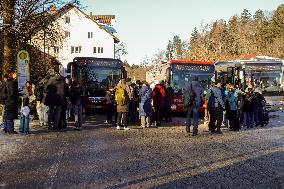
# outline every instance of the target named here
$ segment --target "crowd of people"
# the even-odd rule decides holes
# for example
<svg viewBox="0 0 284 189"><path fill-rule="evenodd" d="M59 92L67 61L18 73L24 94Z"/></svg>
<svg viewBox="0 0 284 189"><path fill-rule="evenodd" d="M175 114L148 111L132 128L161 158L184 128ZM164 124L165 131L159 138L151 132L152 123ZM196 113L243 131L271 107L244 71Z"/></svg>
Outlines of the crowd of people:
<svg viewBox="0 0 284 189"><path fill-rule="evenodd" d="M73 117L75 124L75 129L80 131L83 121L83 98L85 95L85 88L80 82L57 74L52 69L48 71L47 76L33 83L27 82L23 90L19 91L15 73L5 75L0 88L0 102L2 106L2 127L5 133L11 134L16 133L14 126L14 120L20 118L19 132L28 134L30 131L29 125L30 119L30 115L33 115L33 119L39 119L40 126L53 130L59 130L67 127L67 120ZM245 91L240 90L238 86L228 85L224 85L221 81L217 80L209 89L205 90L200 83L198 76L193 76L191 81L183 92L183 98L184 108L187 113L185 128L186 132L190 133L194 136L198 134L199 117L200 112L205 112L205 120L209 120L208 128L211 133L221 134L221 128L222 124L234 131L239 131L241 126L249 128L263 126L267 123L267 118L264 113L266 101L259 89L248 86ZM139 124L143 128L160 126L163 121L168 122L172 122L172 112L174 96L174 91L171 87L169 82L162 82L154 81L150 83L137 81L136 83L132 83L122 78L115 87L107 89L105 97L105 101L107 108L106 123L115 123L118 130L122 129L129 130L129 124Z"/></svg>
<svg viewBox="0 0 284 189"><path fill-rule="evenodd" d="M254 88L250 84L244 92L238 86L230 85L231 84L225 85L220 80L216 80L214 84L207 90L203 94L203 90L198 80L198 76L194 76L191 85L185 90L184 97L185 107L187 107L187 116L186 131L190 133L191 119L191 114L193 117L193 136L198 134L198 121L199 111L203 104L204 106L204 101L206 101L205 112L205 119L209 120L208 124L208 128L211 133L221 134L221 128L222 124L226 127L233 131L239 131L241 128L241 126L248 128L259 127L257 126L264 127L268 122L269 118L266 111L266 101L260 90L258 88Z"/></svg>

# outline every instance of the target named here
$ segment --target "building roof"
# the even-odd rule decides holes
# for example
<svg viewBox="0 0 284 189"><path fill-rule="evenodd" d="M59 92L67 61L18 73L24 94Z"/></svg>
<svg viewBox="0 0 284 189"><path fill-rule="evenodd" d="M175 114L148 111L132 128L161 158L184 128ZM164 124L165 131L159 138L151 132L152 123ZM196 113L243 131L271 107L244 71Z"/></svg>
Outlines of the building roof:
<svg viewBox="0 0 284 189"><path fill-rule="evenodd" d="M73 8L77 9L80 12L87 18L91 20L96 24L100 27L99 28L103 30L112 36L115 42L115 43L119 43L120 42L119 38L118 38L109 31L106 29L96 21L95 20L90 17L92 16L90 16L83 12L83 11L73 4L69 4L71 3L67 4L58 10L57 13L53 16L57 17L61 16L72 9Z"/></svg>
<svg viewBox="0 0 284 189"><path fill-rule="evenodd" d="M171 59L170 64L182 63L183 64L199 64L210 65L214 65L214 63L213 62L209 62L194 60L172 60Z"/></svg>
<svg viewBox="0 0 284 189"><path fill-rule="evenodd" d="M111 25L112 18L113 19L115 19L115 15L89 15L91 19L92 19L98 22L98 23L107 25Z"/></svg>

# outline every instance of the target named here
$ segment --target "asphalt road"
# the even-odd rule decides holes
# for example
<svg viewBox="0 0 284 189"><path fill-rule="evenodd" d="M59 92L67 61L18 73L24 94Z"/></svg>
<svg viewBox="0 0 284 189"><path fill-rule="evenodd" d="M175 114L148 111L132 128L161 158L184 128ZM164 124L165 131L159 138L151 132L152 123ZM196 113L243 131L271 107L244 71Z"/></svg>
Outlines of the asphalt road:
<svg viewBox="0 0 284 189"><path fill-rule="evenodd" d="M225 130L222 135L211 135L201 127L199 136L195 137L190 136L184 132L184 127L181 127L183 120L176 118L174 123L158 128L141 129L137 126L132 126L130 131L119 131L110 125L104 124L100 116L90 118L86 121L85 128L81 131L74 131L70 128L60 132L49 132L33 125L33 133L27 136L23 135L8 135L0 134L0 188L30 188L34 189L41 188L104 188L108 189L121 188L205 188L284 188L284 120L282 114L272 117L273 121L268 127L245 130L238 133Z"/></svg>

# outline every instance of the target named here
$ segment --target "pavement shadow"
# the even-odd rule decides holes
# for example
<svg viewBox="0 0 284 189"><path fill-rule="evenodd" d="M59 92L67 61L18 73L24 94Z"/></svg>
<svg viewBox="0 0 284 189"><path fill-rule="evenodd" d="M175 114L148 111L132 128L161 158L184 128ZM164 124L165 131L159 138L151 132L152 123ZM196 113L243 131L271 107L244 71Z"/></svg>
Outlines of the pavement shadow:
<svg viewBox="0 0 284 189"><path fill-rule="evenodd" d="M267 188L284 188L284 170L283 151L284 153L283 145L276 150L260 155L253 157L248 157L243 160L244 156L236 156L231 159L216 161L213 160L207 163L196 166L188 167L145 177L140 179L132 180L111 186L105 188L105 189L134 188L138 185L140 186L147 182L154 183L156 184L151 189L194 188ZM159 184L162 180L163 184ZM178 179L172 179L174 178L180 178Z"/></svg>

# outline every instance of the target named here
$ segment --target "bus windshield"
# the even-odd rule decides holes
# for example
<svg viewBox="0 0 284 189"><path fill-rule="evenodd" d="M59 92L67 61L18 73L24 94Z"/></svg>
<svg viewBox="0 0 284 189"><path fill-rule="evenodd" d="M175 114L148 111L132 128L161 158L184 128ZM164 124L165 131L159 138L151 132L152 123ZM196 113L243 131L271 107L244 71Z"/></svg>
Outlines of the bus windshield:
<svg viewBox="0 0 284 189"><path fill-rule="evenodd" d="M171 81L172 79L171 85L175 92L181 92L188 86L192 79L193 74L194 75L198 76L198 80L200 81L203 88L206 89L208 88L211 82L211 78L213 77L214 73L214 66L212 65L183 65L175 64L170 66L172 66L172 74Z"/></svg>
<svg viewBox="0 0 284 189"><path fill-rule="evenodd" d="M281 81L282 65L258 65L254 64L252 65L246 65L245 69L246 75L246 79L248 83L252 83L257 87L258 87L264 92L272 92L281 91Z"/></svg>
<svg viewBox="0 0 284 189"><path fill-rule="evenodd" d="M86 88L88 97L89 96L104 96L104 92L106 88L114 87L119 81L121 77L121 72L120 68L110 67L101 67L89 65L81 65L80 68L77 73L77 77L83 84Z"/></svg>

